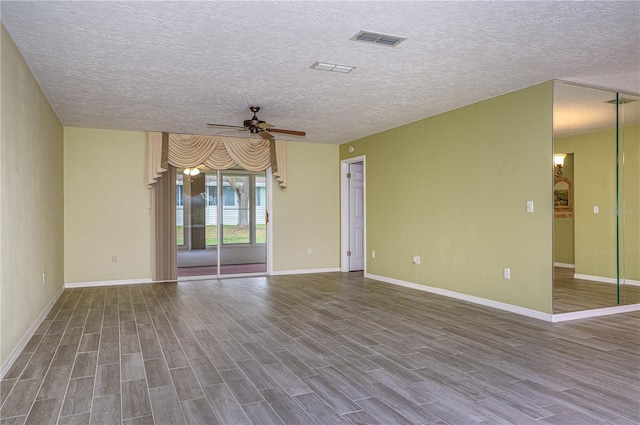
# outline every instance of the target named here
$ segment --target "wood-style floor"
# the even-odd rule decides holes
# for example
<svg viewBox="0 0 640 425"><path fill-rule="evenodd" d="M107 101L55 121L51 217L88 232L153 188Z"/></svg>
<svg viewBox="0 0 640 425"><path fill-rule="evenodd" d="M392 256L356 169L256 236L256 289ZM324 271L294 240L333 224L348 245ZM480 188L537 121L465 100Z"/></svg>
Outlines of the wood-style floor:
<svg viewBox="0 0 640 425"><path fill-rule="evenodd" d="M231 424L573 424L639 424L640 366L639 313L632 313L553 324L423 292L369 280L357 274L330 273L319 275L265 277L66 290L1 383L2 424Z"/></svg>
<svg viewBox="0 0 640 425"><path fill-rule="evenodd" d="M554 269L553 309L556 314L563 313L632 304L636 304L640 303L640 287L631 285L620 285L619 302L617 284L597 282L573 278L575 269L556 267Z"/></svg>

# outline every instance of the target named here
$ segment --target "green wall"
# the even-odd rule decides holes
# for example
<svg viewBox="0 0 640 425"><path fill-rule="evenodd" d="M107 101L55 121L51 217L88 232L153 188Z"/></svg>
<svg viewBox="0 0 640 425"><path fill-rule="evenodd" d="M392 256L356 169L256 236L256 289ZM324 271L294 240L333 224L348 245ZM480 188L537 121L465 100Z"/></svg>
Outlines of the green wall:
<svg viewBox="0 0 640 425"><path fill-rule="evenodd" d="M554 228L553 232L554 240L554 263L575 264L574 249L574 218L573 217L562 217L554 218ZM574 182L573 167L573 155L568 153L562 168L562 177L569 179L572 183Z"/></svg>
<svg viewBox="0 0 640 425"><path fill-rule="evenodd" d="M574 187L575 257L576 273L587 275L612 278L616 276L616 128L555 139L555 152L574 153ZM640 164L640 125L635 125L622 128L624 159L622 178L621 199L624 203L620 209L624 212L620 219L623 226L623 247L624 271L626 279L640 280L640 176L638 171ZM599 214L594 214L594 206L599 206Z"/></svg>
<svg viewBox="0 0 640 425"><path fill-rule="evenodd" d="M448 290L545 312L552 313L552 110L552 82L539 85L484 101L342 145L339 150L341 159L362 155L366 155L367 219L367 273ZM534 201L535 213L526 213L526 200ZM511 267L511 280L503 279L504 267ZM412 255L421 255L421 265L412 265ZM354 146L354 152L349 155L347 146ZM370 257L373 249L377 257Z"/></svg>

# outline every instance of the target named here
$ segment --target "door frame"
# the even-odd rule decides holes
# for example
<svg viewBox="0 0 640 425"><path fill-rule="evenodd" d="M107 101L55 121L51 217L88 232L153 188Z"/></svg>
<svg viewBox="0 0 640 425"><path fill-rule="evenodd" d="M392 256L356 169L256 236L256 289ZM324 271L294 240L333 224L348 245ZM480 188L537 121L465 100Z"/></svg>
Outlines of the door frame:
<svg viewBox="0 0 640 425"><path fill-rule="evenodd" d="M237 277L250 277L270 275L273 273L273 231L272 220L273 198L273 190L274 186L273 181L272 167L268 167L265 171L266 183L266 211L268 215L268 220L266 224L267 243L266 244L266 273L251 273L229 274L223 275L219 273L220 265L220 260L221 250L217 249L217 265L218 274L214 275L192 276L177 277L177 281L190 281L214 279L232 278ZM218 185L218 201L222 203L222 185ZM222 208L216 208L218 216L218 223L221 223ZM215 170L218 180L221 174L229 170ZM220 237L220 227L218 227L218 241L221 242ZM240 173L248 170L236 170ZM173 227L175 233L176 222ZM177 208L174 204L173 208Z"/></svg>
<svg viewBox="0 0 640 425"><path fill-rule="evenodd" d="M350 232L349 225L349 183L347 177L350 164L355 163L362 162L364 179L363 185L364 221L364 239L363 243L365 252L364 259L364 273L366 276L367 270L367 245L366 240L367 236L367 204L366 199L367 195L366 186L367 182L366 171L366 155L363 155L346 159L341 161L341 246L340 253L341 263L340 272L349 272L349 259L347 255L347 251L349 246L349 236Z"/></svg>

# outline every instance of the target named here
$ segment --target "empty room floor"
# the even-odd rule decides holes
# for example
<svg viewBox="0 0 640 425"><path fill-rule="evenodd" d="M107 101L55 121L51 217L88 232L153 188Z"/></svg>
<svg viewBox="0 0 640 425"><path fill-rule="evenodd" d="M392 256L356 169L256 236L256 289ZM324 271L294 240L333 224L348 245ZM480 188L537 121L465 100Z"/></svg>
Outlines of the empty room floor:
<svg viewBox="0 0 640 425"><path fill-rule="evenodd" d="M639 339L640 313L631 313L554 324L419 291L369 280L358 274L329 273L316 275L298 275L75 289L66 290L0 384L2 424L284 424L410 424L637 424L640 420L640 344Z"/></svg>
<svg viewBox="0 0 640 425"><path fill-rule="evenodd" d="M558 267L554 267L554 273L553 306L555 314L618 306L619 305L640 304L640 286L626 284L620 285L619 300L618 304L618 289L616 284L591 281L574 278L574 269Z"/></svg>

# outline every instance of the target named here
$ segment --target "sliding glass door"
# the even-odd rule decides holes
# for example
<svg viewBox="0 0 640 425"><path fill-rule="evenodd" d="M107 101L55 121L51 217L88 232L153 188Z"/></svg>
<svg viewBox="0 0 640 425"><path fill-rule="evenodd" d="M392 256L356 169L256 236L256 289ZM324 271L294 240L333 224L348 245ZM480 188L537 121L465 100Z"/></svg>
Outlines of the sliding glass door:
<svg viewBox="0 0 640 425"><path fill-rule="evenodd" d="M255 173L242 170L229 170L222 172L203 170L196 175L189 175L182 173L176 182L176 196L178 247L178 276L214 276L236 274L265 273L267 254L266 226L267 222L266 203L266 172Z"/></svg>
<svg viewBox="0 0 640 425"><path fill-rule="evenodd" d="M221 243L220 270L221 274L253 273L266 272L266 228L264 196L260 197L266 189L264 174L259 175L248 173L225 172L221 175L223 204L221 210Z"/></svg>

